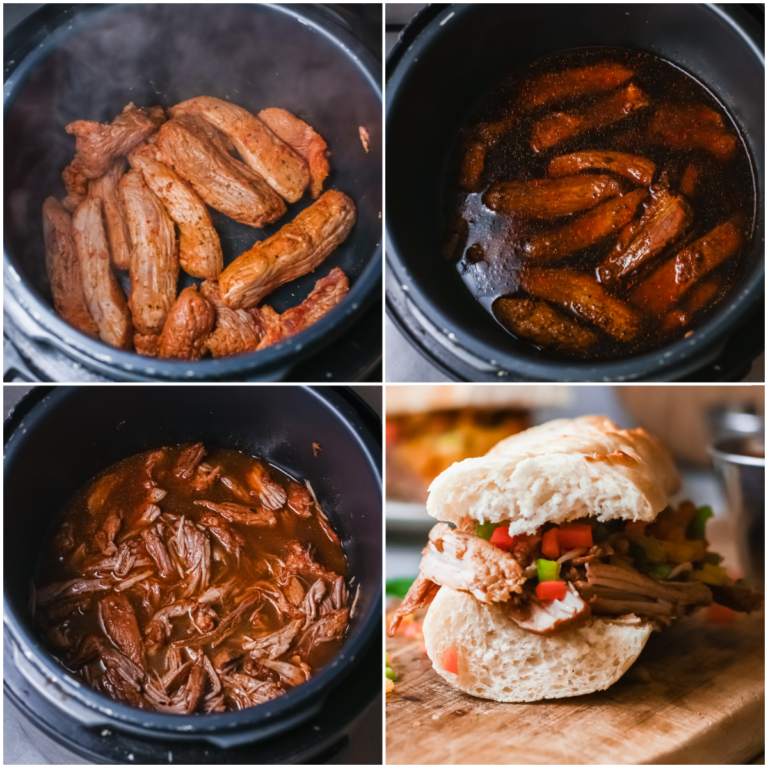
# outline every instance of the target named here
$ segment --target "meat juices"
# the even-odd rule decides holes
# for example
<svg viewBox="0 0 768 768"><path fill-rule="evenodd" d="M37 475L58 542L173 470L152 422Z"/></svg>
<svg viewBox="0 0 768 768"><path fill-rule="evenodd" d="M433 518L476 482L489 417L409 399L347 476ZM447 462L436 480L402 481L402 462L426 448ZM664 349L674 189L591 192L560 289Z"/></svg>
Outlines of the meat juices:
<svg viewBox="0 0 768 768"><path fill-rule="evenodd" d="M58 528L47 542L36 582L34 622L49 650L86 684L110 698L148 710L182 714L219 712L252 706L281 696L323 667L343 644L354 598L348 587L348 568L343 549L305 487L263 461L238 452L199 445L166 448L126 458L80 490L65 509ZM265 487L248 482L253 473L267 478L282 503L274 510L262 509L259 494ZM238 513L257 516L267 512L273 522L265 529L238 518ZM251 500L246 504L222 481L226 478ZM300 497L308 502L295 510L288 501Z"/></svg>
<svg viewBox="0 0 768 768"><path fill-rule="evenodd" d="M649 54L617 49L596 48L553 55L513 73L492 90L457 136L447 178L442 253L483 308L516 339L559 357L593 360L616 359L660 347L694 329L731 290L751 237L754 205L753 171L737 128L708 91L675 66Z"/></svg>

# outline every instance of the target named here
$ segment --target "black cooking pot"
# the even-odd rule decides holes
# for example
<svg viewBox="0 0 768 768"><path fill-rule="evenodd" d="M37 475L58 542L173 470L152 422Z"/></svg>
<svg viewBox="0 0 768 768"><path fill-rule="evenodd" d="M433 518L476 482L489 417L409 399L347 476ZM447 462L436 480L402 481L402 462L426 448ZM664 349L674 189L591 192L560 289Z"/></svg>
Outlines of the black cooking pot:
<svg viewBox="0 0 768 768"><path fill-rule="evenodd" d="M5 184L4 281L12 300L5 303L21 327L33 320L38 340L64 352L73 360L108 377L122 380L279 379L287 369L342 335L381 294L381 69L377 59L353 32L345 15L322 6L156 4L144 5L47 5L13 30L5 42ZM40 206L47 196L65 194L59 174L74 156L74 137L65 134L63 126L75 119L110 121L131 101L140 106L158 104L166 107L201 94L232 100L254 113L269 106L280 106L308 120L326 140L332 153L331 174L325 187L346 191L357 204L358 221L349 238L316 271L278 289L267 300L279 312L299 303L332 267L342 267L352 287L342 303L308 330L260 353L192 363L152 359L118 350L75 331L54 313L45 269ZM226 263L276 231L312 201L307 194L281 221L259 231L211 211L221 239ZM370 136L370 152L363 151L358 126L366 126ZM194 282L182 272L181 288Z"/></svg>
<svg viewBox="0 0 768 768"><path fill-rule="evenodd" d="M734 5L648 4L477 4L435 5L427 7L408 26L388 58L386 119L387 163L387 306L391 317L414 344L453 377L496 380L500 377L554 381L603 380L676 380L690 375L734 350L737 358L728 364L741 369L763 348L764 232L764 69L763 32L751 17ZM526 63L566 49L600 45L641 49L673 62L708 87L736 121L747 144L752 163L757 197L753 245L745 259L743 269L727 299L689 336L654 351L614 361L598 363L556 359L512 338L469 294L454 269L440 258L444 229L442 202L448 159L460 129L490 87ZM744 335L752 342L735 350L728 347L744 343Z"/></svg>
<svg viewBox="0 0 768 768"><path fill-rule="evenodd" d="M6 421L5 447L4 592L6 659L5 692L37 729L50 729L57 720L57 731L46 738L66 742L69 750L96 762L122 761L102 732L119 735L121 748L127 740L136 762L167 762L170 750L173 762L281 762L302 757L337 736L336 731L357 715L381 688L382 520L380 422L350 393L329 388L277 387L81 387L35 388ZM93 476L123 457L164 445L199 440L263 456L290 475L310 481L341 539L355 584L360 586L359 599L346 642L331 661L307 682L271 702L240 711L200 716L180 716L147 712L112 701L81 684L46 650L34 629L28 607L29 590L44 539L68 498ZM27 707L32 694L52 713L46 722ZM323 449L315 456L311 445L317 441ZM72 733L84 734L73 744Z"/></svg>

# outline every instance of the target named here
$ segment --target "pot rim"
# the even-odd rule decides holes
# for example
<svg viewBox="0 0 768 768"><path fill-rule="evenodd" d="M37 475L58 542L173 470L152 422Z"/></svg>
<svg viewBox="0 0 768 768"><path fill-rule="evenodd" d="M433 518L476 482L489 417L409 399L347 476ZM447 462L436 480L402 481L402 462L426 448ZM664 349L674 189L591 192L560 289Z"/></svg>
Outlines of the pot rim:
<svg viewBox="0 0 768 768"><path fill-rule="evenodd" d="M226 736L235 732L258 729L259 733L253 740L274 735L294 726L304 718L297 711L317 700L320 705L328 692L341 683L353 670L356 662L370 645L380 627L383 586L381 572L372 588L372 598L368 613L360 615L357 631L351 634L333 658L313 677L282 696L260 705L237 711L202 715L178 715L167 713L149 712L114 701L78 682L60 661L54 658L34 633L23 630L23 621L3 592L4 627L25 657L42 674L62 691L62 708L66 708L66 697L70 696L92 713L131 731L182 739ZM294 385L314 400L318 406L325 406L344 424L349 435L360 447L377 480L378 492L382 498L381 448L350 400L349 395L357 396L347 387L318 387ZM38 386L31 389L14 408L5 422L4 443L6 449L27 430L19 431L26 419L35 417L46 401L63 400L83 388L70 386Z"/></svg>
<svg viewBox="0 0 768 768"><path fill-rule="evenodd" d="M410 276L407 264L393 243L390 219L385 222L385 250L387 267L403 293L422 317L415 320L423 331L460 358L468 359L501 377L508 374L529 380L586 381L676 380L715 360L734 327L764 299L765 261L760 259L751 278L737 294L733 294L689 335L655 350L606 361L582 361L559 358L530 359L536 352L522 353L497 348L456 327L453 320L424 297ZM434 4L421 9L405 27L387 58L386 77L388 97L385 106L385 118L388 124L393 100L408 69L403 60L417 44L419 36L437 24L444 25L460 9L472 6L467 4ZM757 33L749 27L755 23L742 9L703 3L704 8L727 22L737 33L764 68L765 56ZM425 348L391 299L391 288L387 286L387 312L412 345L434 363L440 355ZM752 252L762 248L759 234L764 214L754 160L749 154L756 194ZM458 377L445 360L439 360L438 366L454 379Z"/></svg>
<svg viewBox="0 0 768 768"><path fill-rule="evenodd" d="M317 353L337 338L379 298L383 260L382 240L379 236L377 244L368 246L369 260L341 303L309 328L265 350L220 358L208 358L198 361L181 361L152 358L119 349L99 340L92 339L66 323L36 289L26 284L12 264L5 237L3 245L4 284L21 309L41 327L48 342L63 353L84 363L116 369L130 376L144 377L148 380L197 381L227 378L251 373L268 375L276 370L287 369ZM295 22L311 28L343 51L362 75L379 103L383 101L380 65L368 47L337 18L309 5L285 4L268 4L263 6L292 18ZM17 61L13 61L13 52L5 51L4 116L6 120L13 107L18 89L15 74L22 71L21 84L25 79L24 71L36 65L29 61L32 51L27 52ZM68 4L55 7L61 11L46 27L46 38L61 28L68 18L67 12L75 9L80 13L110 13L117 6L110 4L95 4L88 6ZM24 24L36 22L36 17L50 10L50 5L39 9L3 36L6 40Z"/></svg>

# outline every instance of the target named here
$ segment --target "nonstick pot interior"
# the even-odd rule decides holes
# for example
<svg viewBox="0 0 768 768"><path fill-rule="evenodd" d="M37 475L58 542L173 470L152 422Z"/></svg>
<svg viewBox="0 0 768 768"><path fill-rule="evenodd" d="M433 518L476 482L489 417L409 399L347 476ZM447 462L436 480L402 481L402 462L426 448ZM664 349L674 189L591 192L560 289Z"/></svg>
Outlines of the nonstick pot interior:
<svg viewBox="0 0 768 768"><path fill-rule="evenodd" d="M389 56L387 85L387 261L415 317L447 346L472 356L487 369L501 369L532 379L574 380L678 377L718 355L728 334L763 295L764 259L764 64L761 35L754 34L754 22L736 8L683 4L573 4L562 5L530 4L457 5L430 7L404 33L402 42ZM469 295L452 266L442 262L443 225L442 205L446 166L460 128L490 88L520 66L557 51L599 45L646 50L678 65L706 85L734 117L748 145L756 179L757 215L752 249L729 297L693 335L654 352L601 364L556 360L510 337Z"/></svg>
<svg viewBox="0 0 768 768"><path fill-rule="evenodd" d="M30 650L35 665L79 703L128 730L180 738L207 736L218 743L232 730L246 731L250 739L272 736L321 708L324 697L350 673L381 625L381 509L380 448L354 408L334 390L293 387L108 387L54 388L40 397L40 389L32 392L33 407L23 401L6 437L4 509L5 619L20 644ZM90 478L121 458L166 444L201 441L260 455L298 479L309 479L342 542L360 595L347 640L331 662L306 683L274 701L238 712L190 717L149 713L107 700L84 686L75 686L70 676L43 646L31 624L28 606L29 590L46 532L52 527L65 502ZM315 456L312 443L320 443L321 451Z"/></svg>
<svg viewBox="0 0 768 768"><path fill-rule="evenodd" d="M52 342L77 359L101 363L150 378L205 378L230 376L246 370L273 368L295 362L336 337L379 295L381 268L381 67L367 48L330 12L314 6L169 4L107 5L47 6L24 23L23 31L12 35L16 43L26 36L22 50L6 53L5 120L5 283L18 301L51 336ZM74 156L75 138L65 133L64 126L75 119L110 121L128 104L170 106L201 94L229 100L255 113L267 107L282 107L309 121L326 140L331 151L331 173L324 186L349 193L357 205L358 220L350 236L316 271L278 289L267 300L278 312L302 302L317 281L335 267L345 270L352 288L342 303L310 329L279 346L254 354L194 363L154 360L117 350L74 331L53 312L45 267L40 210L46 196L64 197L60 173ZM312 202L308 194L279 221L261 231L241 224L211 210L227 263L286 224ZM359 138L359 126L365 126L370 134L370 152L366 153ZM181 272L180 287L194 282Z"/></svg>

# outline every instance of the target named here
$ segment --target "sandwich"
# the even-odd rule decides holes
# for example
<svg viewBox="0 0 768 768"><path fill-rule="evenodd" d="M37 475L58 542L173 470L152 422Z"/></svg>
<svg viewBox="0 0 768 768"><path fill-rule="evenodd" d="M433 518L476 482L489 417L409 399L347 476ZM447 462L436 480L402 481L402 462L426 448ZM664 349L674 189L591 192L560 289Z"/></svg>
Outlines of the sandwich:
<svg viewBox="0 0 768 768"><path fill-rule="evenodd" d="M386 433L387 457L387 499L424 504L429 486L436 476L456 462L484 454L503 438L528 428L532 423L532 408L567 404L568 392L564 387L540 386L427 385L421 386L388 386Z"/></svg>
<svg viewBox="0 0 768 768"><path fill-rule="evenodd" d="M653 631L665 629L678 619L715 602L741 612L761 608L763 595L729 578L718 555L709 551L704 528L713 510L685 501L673 506L669 498L681 488L678 473L664 445L642 429L622 430L605 418L592 416L551 421L502 440L483 457L466 459L443 471L430 486L427 511L441 521L432 528L420 565L421 572L387 627L391 636L402 619L419 608L429 607L423 625L426 650L434 668L448 683L473 696L505 702L525 702L587 694L610 687L631 667Z"/></svg>

